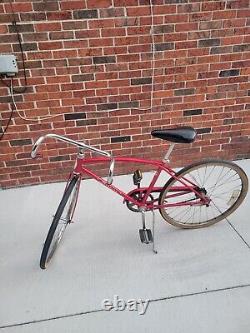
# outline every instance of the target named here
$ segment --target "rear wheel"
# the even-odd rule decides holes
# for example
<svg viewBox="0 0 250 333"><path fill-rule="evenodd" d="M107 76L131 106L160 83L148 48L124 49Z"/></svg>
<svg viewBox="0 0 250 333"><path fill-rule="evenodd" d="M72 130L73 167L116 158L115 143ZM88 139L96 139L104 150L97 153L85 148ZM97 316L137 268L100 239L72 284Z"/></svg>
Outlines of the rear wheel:
<svg viewBox="0 0 250 333"><path fill-rule="evenodd" d="M159 205L166 205L159 210L163 218L172 225L183 228L199 228L209 226L222 220L228 216L238 208L243 201L247 193L248 187L248 180L244 171L237 165L230 162L219 160L206 160L206 161L195 163L180 170L176 175L178 178L179 179L172 178L165 184L159 198ZM192 183L196 190L211 201L206 206L194 192L181 189L183 186L179 180L180 179L188 184ZM167 207L168 204L177 204L177 206Z"/></svg>
<svg viewBox="0 0 250 333"><path fill-rule="evenodd" d="M74 176L70 181L67 186L64 193L61 201L54 217L46 238L42 252L40 260L40 268L45 269L53 256L69 223L71 223L76 205L77 201L80 183L80 176Z"/></svg>

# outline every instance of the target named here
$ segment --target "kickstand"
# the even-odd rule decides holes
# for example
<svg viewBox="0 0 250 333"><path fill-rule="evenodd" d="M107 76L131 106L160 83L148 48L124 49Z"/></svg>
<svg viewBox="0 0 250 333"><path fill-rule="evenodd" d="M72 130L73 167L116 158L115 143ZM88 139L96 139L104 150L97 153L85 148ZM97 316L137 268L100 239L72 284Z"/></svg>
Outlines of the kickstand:
<svg viewBox="0 0 250 333"><path fill-rule="evenodd" d="M154 239L155 233L155 214L153 210L151 210L152 214L152 233L151 230L146 228L146 220L145 211L143 210L141 210L142 222L142 229L139 230L140 239L142 243L147 244L152 243L152 250L156 255L157 251L155 248L155 243Z"/></svg>
<svg viewBox="0 0 250 333"><path fill-rule="evenodd" d="M159 252L156 250L155 243L155 214L154 210L151 210L152 214L152 230L153 238L152 247L152 251L156 254Z"/></svg>

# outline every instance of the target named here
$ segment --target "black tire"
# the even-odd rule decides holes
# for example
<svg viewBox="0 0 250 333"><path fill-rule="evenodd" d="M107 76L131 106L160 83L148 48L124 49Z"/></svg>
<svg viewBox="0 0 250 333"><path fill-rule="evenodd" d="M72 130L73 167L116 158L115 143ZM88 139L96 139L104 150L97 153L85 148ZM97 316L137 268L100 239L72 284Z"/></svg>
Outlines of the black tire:
<svg viewBox="0 0 250 333"><path fill-rule="evenodd" d="M211 199L209 205L190 205L174 207L166 207L158 209L162 216L167 222L177 227L193 229L209 226L222 220L235 211L243 201L248 191L248 180L246 174L239 166L234 163L221 160L210 159L201 162L195 163L182 169L176 173L177 178L184 177L188 180L192 181L199 189L203 193ZM176 202L183 203L193 202L197 201L197 196L192 192L184 190L180 196L180 191L174 190L173 186L180 185L179 181L172 177L163 188L159 198L159 205L168 204ZM176 197L169 197L176 194Z"/></svg>
<svg viewBox="0 0 250 333"><path fill-rule="evenodd" d="M68 184L66 188L62 198L55 215L54 214L53 220L47 235L43 248L41 255L40 262L40 268L45 269L52 258L60 242L68 224L71 223L77 201L80 183L80 176L73 176L73 177ZM58 222L63 221L63 224Z"/></svg>

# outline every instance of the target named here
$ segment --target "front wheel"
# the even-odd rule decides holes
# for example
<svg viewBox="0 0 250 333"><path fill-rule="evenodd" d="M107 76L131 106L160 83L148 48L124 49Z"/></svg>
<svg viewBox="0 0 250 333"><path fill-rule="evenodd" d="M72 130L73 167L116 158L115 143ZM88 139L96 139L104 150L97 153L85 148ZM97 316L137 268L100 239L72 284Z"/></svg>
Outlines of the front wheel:
<svg viewBox="0 0 250 333"><path fill-rule="evenodd" d="M172 177L164 186L159 198L159 205L163 206L159 210L163 218L172 225L183 228L199 228L208 226L223 220L237 209L243 201L248 191L248 180L244 171L237 165L231 162L220 160L206 160L201 162L195 163L182 169L175 175L177 179ZM180 179L195 189L198 193L207 198L209 203L205 204L195 192L186 189L179 180Z"/></svg>
<svg viewBox="0 0 250 333"><path fill-rule="evenodd" d="M53 220L47 235L43 248L40 260L40 268L45 269L53 256L60 242L68 224L72 222L72 220L77 201L80 184L81 180L79 176L73 176L69 183L68 183L62 198L55 215L54 214Z"/></svg>

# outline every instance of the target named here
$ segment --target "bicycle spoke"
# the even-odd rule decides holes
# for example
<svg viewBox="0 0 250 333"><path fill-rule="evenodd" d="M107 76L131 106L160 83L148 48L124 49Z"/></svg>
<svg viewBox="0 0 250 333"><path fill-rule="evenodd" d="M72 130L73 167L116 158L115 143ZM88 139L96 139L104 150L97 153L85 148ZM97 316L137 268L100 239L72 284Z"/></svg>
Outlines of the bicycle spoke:
<svg viewBox="0 0 250 333"><path fill-rule="evenodd" d="M200 188L201 194L207 197L208 200L206 204L195 194L191 191L180 198L176 197L173 197L165 202L165 206L161 210L163 217L172 224L186 228L192 228L209 225L219 221L236 209L245 197L246 191L243 193L242 187L244 186L243 179L247 185L247 180L244 180L244 175L239 167L229 162L221 161L213 161L211 160L207 162L194 164L194 166L186 169L182 174L180 173L176 175L180 178L196 185ZM174 187L179 180L173 179L168 188ZM169 203L173 204L178 203L179 205L174 208L167 207ZM189 202L191 203L186 208L183 206ZM165 198L169 194L166 189Z"/></svg>
<svg viewBox="0 0 250 333"><path fill-rule="evenodd" d="M220 198L222 196L226 194L228 195L238 189L239 189L238 185L237 187L235 187L231 189L224 192L221 192L215 195L214 196L214 193L212 197L215 198Z"/></svg>
<svg viewBox="0 0 250 333"><path fill-rule="evenodd" d="M187 208L186 206L183 210L173 217L174 218L178 217L179 218L183 218L181 217L185 216L186 211L191 208L190 207L189 205Z"/></svg>
<svg viewBox="0 0 250 333"><path fill-rule="evenodd" d="M194 206L193 209L192 221L194 221L194 217L197 211Z"/></svg>
<svg viewBox="0 0 250 333"><path fill-rule="evenodd" d="M187 219L182 222L184 223L188 223L186 222L191 221L191 224L193 220L193 216L194 206L190 206L190 210L187 212L191 214L187 215L188 218Z"/></svg>
<svg viewBox="0 0 250 333"><path fill-rule="evenodd" d="M207 165L206 164L204 176L202 184L202 187L204 187L206 176L207 169Z"/></svg>
<svg viewBox="0 0 250 333"><path fill-rule="evenodd" d="M231 179L236 176L234 175L230 177L222 182L222 179L220 179L221 185L219 182L217 185L217 183L212 186L213 187L207 188L209 189L213 188L214 190L215 186L217 188L223 186L225 186L225 183L228 183L230 179ZM235 182L239 180L241 178L237 178L237 179L231 181L234 182Z"/></svg>
<svg viewBox="0 0 250 333"><path fill-rule="evenodd" d="M204 210L206 211L206 220L209 220L208 213L208 209ZM206 206L206 208L207 208L207 207Z"/></svg>
<svg viewBox="0 0 250 333"><path fill-rule="evenodd" d="M235 183L235 182L240 180L240 178L233 179L234 176L235 178L235 175L231 177L218 184L216 184L216 188L223 186L225 186L225 184L228 184L230 179L232 179L231 183ZM214 184L211 188L210 186L210 189L215 187L215 186Z"/></svg>
<svg viewBox="0 0 250 333"><path fill-rule="evenodd" d="M199 182L200 186L202 186L202 181L200 176L199 169L197 171L198 176L200 180L200 184Z"/></svg>
<svg viewBox="0 0 250 333"><path fill-rule="evenodd" d="M213 166L213 167L209 174L204 183L206 183L210 177L212 173L215 168L215 166Z"/></svg>
<svg viewBox="0 0 250 333"><path fill-rule="evenodd" d="M224 168L225 167L223 167L218 177L217 176L217 180L213 186L213 190L217 185L217 183L220 181Z"/></svg>
<svg viewBox="0 0 250 333"><path fill-rule="evenodd" d="M212 201L213 204L217 211L221 214L223 214L223 212L216 206L218 205L214 205L216 204Z"/></svg>
<svg viewBox="0 0 250 333"><path fill-rule="evenodd" d="M189 176L192 180L195 184L196 183L197 186L199 186L199 184L195 177L191 174L189 174ZM188 180L188 179L187 178L187 180Z"/></svg>

